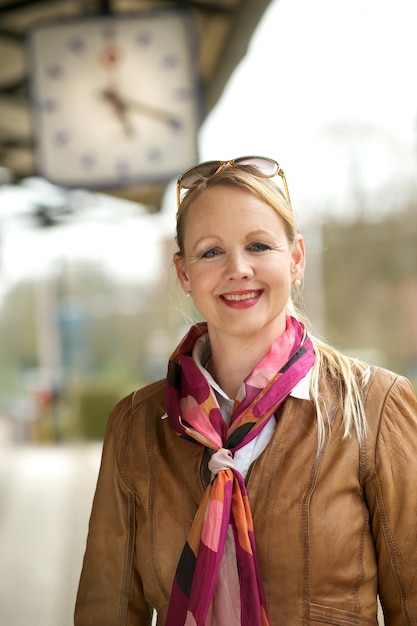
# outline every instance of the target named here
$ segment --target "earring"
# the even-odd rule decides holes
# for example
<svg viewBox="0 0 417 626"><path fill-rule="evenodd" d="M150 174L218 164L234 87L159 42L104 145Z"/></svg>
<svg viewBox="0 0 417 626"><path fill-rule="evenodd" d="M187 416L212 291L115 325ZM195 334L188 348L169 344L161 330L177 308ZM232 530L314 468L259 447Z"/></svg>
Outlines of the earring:
<svg viewBox="0 0 417 626"><path fill-rule="evenodd" d="M188 298L191 298L191 291L188 291L186 294L187 299Z"/></svg>
<svg viewBox="0 0 417 626"><path fill-rule="evenodd" d="M295 279L294 284L294 286L298 288L301 287L302 281L299 279Z"/></svg>

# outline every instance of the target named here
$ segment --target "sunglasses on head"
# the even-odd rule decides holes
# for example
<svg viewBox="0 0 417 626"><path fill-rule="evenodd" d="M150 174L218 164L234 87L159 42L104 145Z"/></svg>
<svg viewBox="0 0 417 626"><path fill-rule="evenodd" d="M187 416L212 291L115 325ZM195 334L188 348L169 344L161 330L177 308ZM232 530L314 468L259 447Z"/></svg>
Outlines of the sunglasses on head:
<svg viewBox="0 0 417 626"><path fill-rule="evenodd" d="M255 176L261 178L271 178L279 175L282 179L286 197L289 204L291 204L287 182L283 171L276 161L268 157L252 156L246 156L226 161L210 161L201 163L187 170L178 177L176 189L178 209L180 208L181 200L181 189L190 189L200 181L208 179L228 167L236 168L246 171Z"/></svg>

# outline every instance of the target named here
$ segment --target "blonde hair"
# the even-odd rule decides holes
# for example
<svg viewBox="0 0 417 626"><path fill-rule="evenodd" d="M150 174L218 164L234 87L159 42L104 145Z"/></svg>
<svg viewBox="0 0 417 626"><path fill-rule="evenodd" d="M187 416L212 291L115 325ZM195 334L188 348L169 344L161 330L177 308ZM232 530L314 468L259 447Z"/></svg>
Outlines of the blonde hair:
<svg viewBox="0 0 417 626"><path fill-rule="evenodd" d="M353 429L360 444L367 433L367 424L363 401L364 389L369 379L370 369L368 364L343 354L328 343L309 333L316 355L316 360L311 372L310 397L317 411L318 451L322 449L326 440L326 433L331 427L331 416L323 398L323 380L331 384L338 398L342 415L342 439L348 438ZM293 243L297 234L297 225L294 213L285 196L273 179L259 177L241 169L229 167L210 178L199 181L187 192L178 210L176 239L178 247L177 256L184 257L184 237L187 215L194 200L207 189L216 186L237 186L247 190L270 206L282 218L289 244ZM309 329L309 323L298 303L296 304L290 296L287 306L287 314L296 318Z"/></svg>

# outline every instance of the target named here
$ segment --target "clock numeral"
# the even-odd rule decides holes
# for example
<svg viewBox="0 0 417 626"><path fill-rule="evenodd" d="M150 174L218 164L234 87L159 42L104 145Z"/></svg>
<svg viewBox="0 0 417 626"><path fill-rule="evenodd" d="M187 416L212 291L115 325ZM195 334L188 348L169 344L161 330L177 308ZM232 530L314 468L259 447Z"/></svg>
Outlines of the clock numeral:
<svg viewBox="0 0 417 626"><path fill-rule="evenodd" d="M80 162L82 168L88 170L90 170L94 168L96 164L96 157L91 153L86 153L82 155Z"/></svg>
<svg viewBox="0 0 417 626"><path fill-rule="evenodd" d="M160 161L163 155L160 149L156 147L154 147L147 150L147 159L152 162L154 163Z"/></svg>
<svg viewBox="0 0 417 626"><path fill-rule="evenodd" d="M62 147L66 146L69 142L70 140L70 136L68 132L64 131L59 131L54 134L53 139L54 143L58 146L62 146Z"/></svg>
<svg viewBox="0 0 417 626"><path fill-rule="evenodd" d="M173 132L178 132L183 129L183 124L180 120L176 119L172 119L169 121L169 125Z"/></svg>
<svg viewBox="0 0 417 626"><path fill-rule="evenodd" d="M174 55L170 54L172 55L167 55L163 58L162 63L163 66L170 70L175 69L179 64L179 59L177 55Z"/></svg>
<svg viewBox="0 0 417 626"><path fill-rule="evenodd" d="M152 38L151 34L148 31L145 30L138 32L135 39L138 46L143 47L147 47L151 44Z"/></svg>
<svg viewBox="0 0 417 626"><path fill-rule="evenodd" d="M181 101L185 101L194 98L194 91L188 87L182 87L180 86L175 89L174 94L174 98L177 100Z"/></svg>
<svg viewBox="0 0 417 626"><path fill-rule="evenodd" d="M59 105L57 100L53 98L48 98L38 103L38 107L40 111L41 112L48 113L53 113L59 110Z"/></svg>
<svg viewBox="0 0 417 626"><path fill-rule="evenodd" d="M124 159L119 159L116 163L116 171L118 175L122 178L126 178L129 176L130 170L130 166L128 161Z"/></svg>
<svg viewBox="0 0 417 626"><path fill-rule="evenodd" d="M74 36L69 39L68 43L68 47L70 51L76 54L81 54L85 53L86 49L86 44L84 39L79 36Z"/></svg>
<svg viewBox="0 0 417 626"><path fill-rule="evenodd" d="M64 76L65 72L63 68L60 64L56 63L55 63L48 65L45 70L47 77L53 80L59 80Z"/></svg>
<svg viewBox="0 0 417 626"><path fill-rule="evenodd" d="M110 22L110 23L105 24L102 29L102 35L105 40L112 40L116 38L117 31L114 23Z"/></svg>

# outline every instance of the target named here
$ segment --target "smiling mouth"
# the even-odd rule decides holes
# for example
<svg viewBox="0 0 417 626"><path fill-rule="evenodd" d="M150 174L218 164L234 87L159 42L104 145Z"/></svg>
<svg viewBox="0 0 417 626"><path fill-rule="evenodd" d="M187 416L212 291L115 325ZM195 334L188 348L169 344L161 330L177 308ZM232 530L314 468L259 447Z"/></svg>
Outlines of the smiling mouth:
<svg viewBox="0 0 417 626"><path fill-rule="evenodd" d="M238 302L248 300L259 297L262 293L261 289L256 291L252 291L239 294L224 294L221 296L224 300L232 302Z"/></svg>

